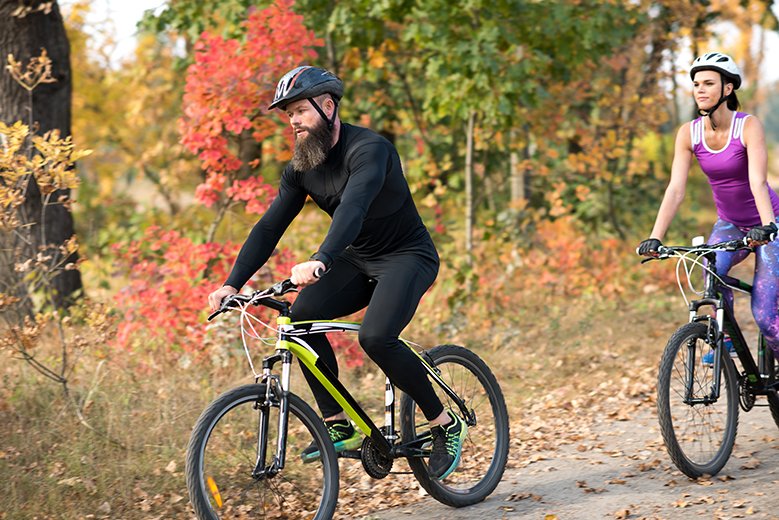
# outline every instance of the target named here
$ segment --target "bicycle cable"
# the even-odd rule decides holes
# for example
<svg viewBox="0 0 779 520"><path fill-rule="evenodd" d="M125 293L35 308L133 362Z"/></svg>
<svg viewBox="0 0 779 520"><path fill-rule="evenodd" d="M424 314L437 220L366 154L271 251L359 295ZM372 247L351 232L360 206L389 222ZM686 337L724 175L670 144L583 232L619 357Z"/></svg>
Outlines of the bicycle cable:
<svg viewBox="0 0 779 520"><path fill-rule="evenodd" d="M687 285L691 292L699 296L703 295L705 291L699 291L695 289L692 281L692 277L695 267L699 266L703 271L707 271L723 285L737 291L748 293L748 291L731 285L727 283L715 272L708 268L709 267L699 260L711 252L715 252L719 249L711 248L707 249L699 249L692 251L688 251L681 254L675 250L672 255L678 257L676 271L677 284L679 288L686 305L689 307L690 303L687 297L682 284L679 270L682 263L684 265L685 273L687 280ZM692 264L691 268L687 263ZM694 254L695 258L690 257Z"/></svg>

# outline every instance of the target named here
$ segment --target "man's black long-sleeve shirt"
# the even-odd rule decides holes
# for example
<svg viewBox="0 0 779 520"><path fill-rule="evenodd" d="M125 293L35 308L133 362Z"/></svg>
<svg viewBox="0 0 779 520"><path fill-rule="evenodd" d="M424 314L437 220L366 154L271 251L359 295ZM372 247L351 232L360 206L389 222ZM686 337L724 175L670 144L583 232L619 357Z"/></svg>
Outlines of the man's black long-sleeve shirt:
<svg viewBox="0 0 779 520"><path fill-rule="evenodd" d="M301 210L308 195L332 218L331 226L315 257L328 265L350 245L353 251L366 260L381 258L391 253L416 251L436 256L432 240L419 215L402 171L399 156L391 143L371 130L342 123L338 142L329 152L323 164L308 172L297 172L289 164L282 173L279 192L267 211L254 227L242 248L226 284L240 289L269 258L284 232Z"/></svg>

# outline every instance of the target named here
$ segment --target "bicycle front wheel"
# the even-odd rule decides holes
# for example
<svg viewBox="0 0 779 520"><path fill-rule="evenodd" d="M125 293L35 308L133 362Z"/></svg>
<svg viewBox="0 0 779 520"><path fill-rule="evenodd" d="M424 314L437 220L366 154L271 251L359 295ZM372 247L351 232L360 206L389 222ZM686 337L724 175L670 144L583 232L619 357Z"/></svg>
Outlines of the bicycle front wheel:
<svg viewBox="0 0 779 520"><path fill-rule="evenodd" d="M736 437L739 407L736 369L728 354L720 350L721 360L720 395L715 400L712 396L715 386L713 366L702 364L702 358L712 348L707 341L708 326L703 323L689 323L678 329L669 340L660 363L657 387L657 409L660 426L665 445L671 459L678 469L690 478L697 478L703 475L716 475L724 466L730 457Z"/></svg>
<svg viewBox="0 0 779 520"><path fill-rule="evenodd" d="M476 424L468 426L468 434L463 444L460 464L455 471L441 481L432 479L428 473L429 448L423 444L424 456L408 458L408 462L416 479L431 496L440 502L453 507L462 507L482 501L496 488L503 474L507 461L509 445L509 421L504 399L500 386L487 365L474 353L462 347L453 345L436 346L427 352L440 376L463 401L476 418ZM400 424L403 443L419 439L430 438L430 425L411 398L403 394L400 407ZM434 381L433 385L445 408L459 414L459 408Z"/></svg>
<svg viewBox="0 0 779 520"><path fill-rule="evenodd" d="M265 463L260 462L260 468L273 464L279 438L279 400L273 396L266 405L266 388L263 383L238 387L220 396L203 412L196 424L191 436L187 454L186 469L187 484L191 501L199 520L231 519L298 518L324 520L332 517L338 497L339 477L337 457L323 422L305 402L293 394L288 395L288 423L286 439L286 460L283 468L263 475L253 474L258 465L258 452L266 448ZM299 454L312 442L316 442L322 455L320 460L303 464ZM260 439L261 423L267 424L267 435Z"/></svg>

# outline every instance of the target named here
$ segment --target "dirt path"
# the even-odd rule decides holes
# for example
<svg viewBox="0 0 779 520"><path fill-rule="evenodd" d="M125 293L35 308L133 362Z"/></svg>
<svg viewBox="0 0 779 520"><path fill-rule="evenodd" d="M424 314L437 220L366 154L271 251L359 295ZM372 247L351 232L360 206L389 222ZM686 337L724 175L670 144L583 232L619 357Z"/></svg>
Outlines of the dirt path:
<svg viewBox="0 0 779 520"><path fill-rule="evenodd" d="M652 403L644 402L631 412L629 420L604 420L577 427L578 433L562 438L560 445L534 453L530 460L514 461L516 467L508 470L496 492L483 503L459 510L443 506L429 498L408 506L388 509L362 518L366 520L398 520L412 518L457 520L518 518L558 520L604 519L751 518L779 519L779 432L767 408L756 408L748 414L741 413L736 447L728 465L712 480L691 481L673 467L664 449Z"/></svg>

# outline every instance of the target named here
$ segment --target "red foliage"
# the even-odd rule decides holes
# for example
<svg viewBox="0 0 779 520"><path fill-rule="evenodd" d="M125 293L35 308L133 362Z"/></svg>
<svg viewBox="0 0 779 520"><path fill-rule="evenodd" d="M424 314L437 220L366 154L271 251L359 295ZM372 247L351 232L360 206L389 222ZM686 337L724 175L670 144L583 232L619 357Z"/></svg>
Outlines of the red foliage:
<svg viewBox="0 0 779 520"><path fill-rule="evenodd" d="M198 244L176 231L167 231L154 225L146 230L143 239L113 248L122 270L128 273L129 282L115 297L117 308L123 314L115 340L117 346L124 350L142 349L148 352L160 348L170 351L183 351L195 354L200 359L206 334L207 295L216 288L212 280L225 280L240 244L228 243L221 245L210 243ZM262 288L289 276L291 268L296 262L293 253L281 249L255 277L256 288ZM363 354L353 334L331 335L331 344L348 366L362 365ZM263 313L265 320L271 320L276 316L270 310ZM238 339L240 333L237 329L229 336ZM203 276L208 271L208 280Z"/></svg>
<svg viewBox="0 0 779 520"><path fill-rule="evenodd" d="M115 298L118 308L123 314L116 338L117 345L132 349L134 342L141 342L146 346L161 344L180 347L187 351L196 351L200 348L205 330L204 319L207 296L215 287L203 279L207 266L211 266L211 278L225 279L231 265L230 261L236 254L239 245L230 243L219 245L211 243L196 244L176 231L168 231L155 226L147 228L144 239L113 247L120 265L129 270L129 284L118 292Z"/></svg>
<svg viewBox="0 0 779 520"><path fill-rule="evenodd" d="M267 194L270 190L259 177L245 181L235 182L242 163L236 152L238 138L248 131L260 143L278 131L278 123L268 116L267 107L273 97L276 81L287 71L302 62L317 57L312 48L323 45L303 24L303 18L292 11L293 0L278 0L267 9L255 10L244 24L246 35L244 40L225 39L218 35L204 32L195 45L195 60L188 70L184 98L184 116L180 122L182 142L187 149L198 155L208 178L196 191L196 199L209 207L217 202L252 201L246 208L248 212L263 213L271 197L258 197Z"/></svg>

